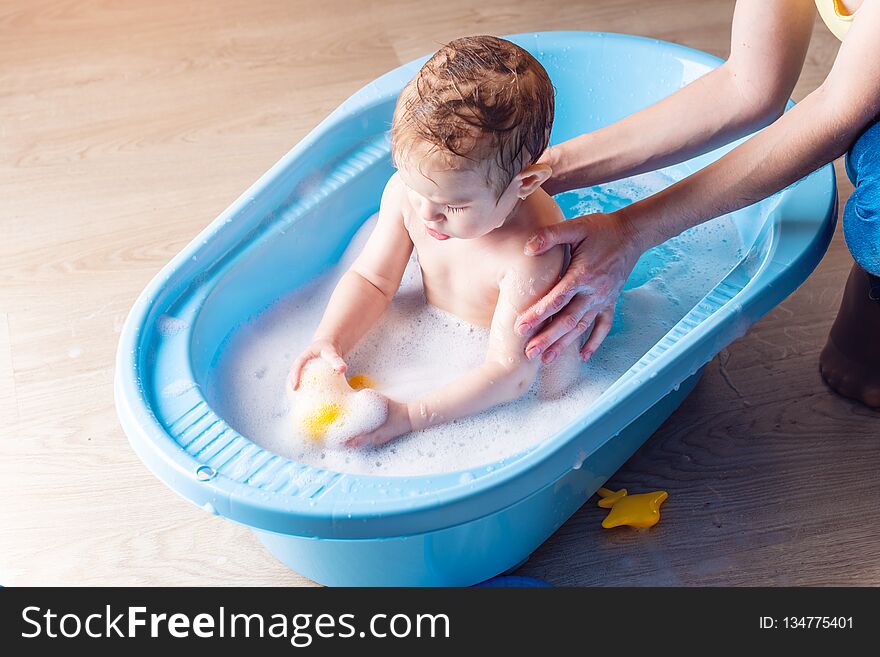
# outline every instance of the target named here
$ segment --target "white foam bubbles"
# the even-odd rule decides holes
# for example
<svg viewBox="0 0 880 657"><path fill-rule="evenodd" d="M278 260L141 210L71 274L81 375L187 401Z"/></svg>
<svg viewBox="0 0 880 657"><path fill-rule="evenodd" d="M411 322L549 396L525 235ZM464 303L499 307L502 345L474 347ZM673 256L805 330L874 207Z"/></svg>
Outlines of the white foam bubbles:
<svg viewBox="0 0 880 657"><path fill-rule="evenodd" d="M166 337L171 337L190 327L186 321L166 314L162 314L157 318L156 325L161 336Z"/></svg>
<svg viewBox="0 0 880 657"><path fill-rule="evenodd" d="M335 284L362 248L376 219L359 231L337 267L285 297L254 320L238 327L229 339L207 384L207 399L236 430L267 449L297 461L344 472L384 475L409 475L448 472L476 467L492 468L494 462L530 448L574 421L621 375L640 358L739 261L740 235L729 217L723 217L652 250L640 260L617 305L614 329L588 364L577 364L578 383L559 396L542 394L537 385L519 399L470 418L461 419L401 438L379 449L327 449L327 445L303 439L291 417L285 382L293 359L309 344ZM412 257L398 293L388 311L346 359L350 375L364 373L377 382L377 389L394 400L405 401L418 399L483 362L489 333L425 304L417 258ZM593 212L614 210L672 182L667 176L655 174L558 197L567 217ZM712 252L705 251L706 242L712 243Z"/></svg>

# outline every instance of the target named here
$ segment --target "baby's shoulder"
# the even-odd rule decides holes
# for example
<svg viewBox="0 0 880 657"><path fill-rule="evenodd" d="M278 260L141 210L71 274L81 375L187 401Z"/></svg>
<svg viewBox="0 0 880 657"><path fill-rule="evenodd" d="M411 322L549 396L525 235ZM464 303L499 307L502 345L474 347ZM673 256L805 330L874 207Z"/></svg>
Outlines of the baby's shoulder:
<svg viewBox="0 0 880 657"><path fill-rule="evenodd" d="M386 184L382 194L381 201L382 206L391 205L398 207L402 207L403 202L406 197L405 192L405 188L399 175L396 171L389 179Z"/></svg>
<svg viewBox="0 0 880 657"><path fill-rule="evenodd" d="M561 272L567 251L563 245L557 246L538 256L525 254L525 244L539 229L564 221L564 215L555 201L544 192L540 191L531 197L521 210L525 214L520 221L514 223L505 238L498 254L505 264L507 269L513 269L528 273L543 273L549 271L557 275Z"/></svg>
<svg viewBox="0 0 880 657"><path fill-rule="evenodd" d="M379 215L379 223L387 225L391 223L405 227L407 214L406 198L406 192L405 187L396 171L388 180L383 190L380 202Z"/></svg>
<svg viewBox="0 0 880 657"><path fill-rule="evenodd" d="M541 287L540 294L557 282L563 271L565 263L566 252L563 246L555 247L539 255L525 255L524 250L525 239L515 248L505 249L506 252L498 252L497 268L499 284L505 279L518 283L524 281L529 282L529 287Z"/></svg>

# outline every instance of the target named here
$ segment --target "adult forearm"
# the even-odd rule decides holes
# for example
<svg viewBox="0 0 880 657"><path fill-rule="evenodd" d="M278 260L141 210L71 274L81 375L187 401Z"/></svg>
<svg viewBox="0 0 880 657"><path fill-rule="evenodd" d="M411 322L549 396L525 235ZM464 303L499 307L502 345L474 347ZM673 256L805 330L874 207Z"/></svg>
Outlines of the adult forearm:
<svg viewBox="0 0 880 657"><path fill-rule="evenodd" d="M709 219L746 207L773 194L842 154L855 137L861 126L840 116L825 89L821 87L772 125L709 166L668 188L623 210L620 215L642 248L649 248Z"/></svg>
<svg viewBox="0 0 880 657"><path fill-rule="evenodd" d="M724 64L659 102L616 123L551 149L546 160L555 169L551 185L553 193L601 183L674 164L718 147L769 123L781 113L801 70L814 23L815 9L812 2L801 0L737 0L731 30L730 57Z"/></svg>
<svg viewBox="0 0 880 657"><path fill-rule="evenodd" d="M551 153L549 162L554 172L550 191L554 193L593 185L661 168L709 151L749 133L771 121L782 111L783 104L766 102L755 104L744 97L736 83L729 65L725 64L661 101L604 128L585 134L556 146Z"/></svg>

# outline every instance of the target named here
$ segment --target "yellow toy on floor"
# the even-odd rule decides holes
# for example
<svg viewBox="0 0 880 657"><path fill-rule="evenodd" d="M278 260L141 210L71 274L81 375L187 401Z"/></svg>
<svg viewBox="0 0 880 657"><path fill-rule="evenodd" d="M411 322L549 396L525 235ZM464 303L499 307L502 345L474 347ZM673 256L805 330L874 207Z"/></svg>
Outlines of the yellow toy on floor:
<svg viewBox="0 0 880 657"><path fill-rule="evenodd" d="M600 488L597 492L600 498L598 506L612 510L601 524L605 529L625 525L638 528L646 528L654 526L660 519L659 508L668 497L668 492L661 491L632 495L628 495L626 489L622 489L616 492L606 488Z"/></svg>
<svg viewBox="0 0 880 657"><path fill-rule="evenodd" d="M356 375L348 382L343 374L335 372L326 361L316 358L307 363L303 371L299 389L294 390L288 385L288 391L291 401L291 412L295 427L308 439L331 449L343 448L347 440L374 430L384 423L387 415L387 405L384 399L371 388L376 383L365 375Z"/></svg>

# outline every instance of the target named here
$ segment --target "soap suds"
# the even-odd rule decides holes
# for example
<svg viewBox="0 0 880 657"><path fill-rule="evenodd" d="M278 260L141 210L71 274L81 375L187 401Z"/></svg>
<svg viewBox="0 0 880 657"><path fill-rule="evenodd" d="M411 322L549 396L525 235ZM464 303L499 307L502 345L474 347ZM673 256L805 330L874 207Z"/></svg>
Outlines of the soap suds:
<svg viewBox="0 0 880 657"><path fill-rule="evenodd" d="M189 326L187 322L178 318L163 314L158 317L156 323L157 328L161 336L166 337L171 337L188 328Z"/></svg>
<svg viewBox="0 0 880 657"><path fill-rule="evenodd" d="M264 448L296 461L343 472L401 476L455 471L493 463L536 445L579 417L587 407L645 353L739 261L741 240L732 218L725 216L698 227L643 255L619 299L613 330L588 364L581 364L579 382L564 394L552 399L541 399L536 386L519 399L473 417L461 419L400 438L379 449L330 449L320 441L308 440L296 426L285 388L292 360L308 345L336 283L362 248L375 222L375 216L360 230L336 267L279 300L263 314L233 330L207 383L207 399L232 427ZM347 357L348 372L367 375L384 395L400 401L415 400L483 362L489 333L425 304L417 260L412 256L399 291L388 311ZM615 210L673 182L672 178L657 173L556 197L567 217ZM166 329L178 325L166 321Z"/></svg>
<svg viewBox="0 0 880 657"><path fill-rule="evenodd" d="M308 445L324 450L345 449L345 441L360 435L366 434L378 428L385 422L387 415L387 406L384 399L368 386L356 391L351 387L343 374L336 373L328 363L319 357L308 362L303 369L299 387L295 391L288 385L288 391L291 403L292 435L296 437L304 437Z"/></svg>

